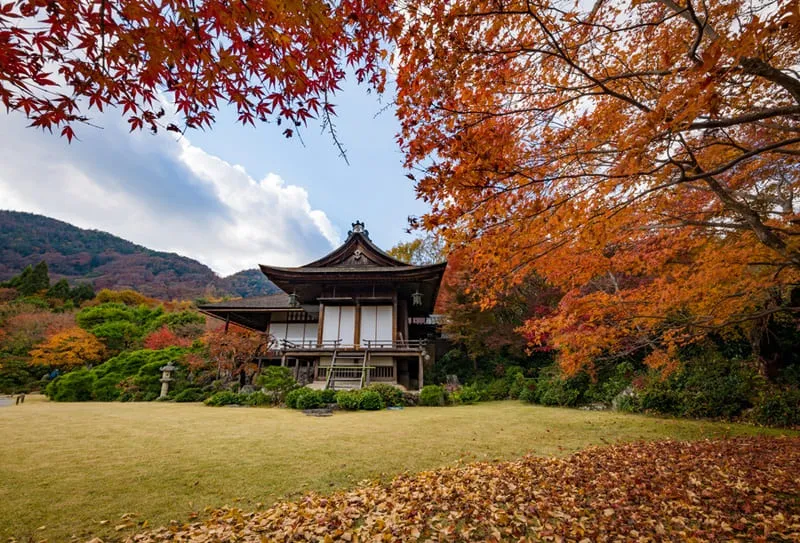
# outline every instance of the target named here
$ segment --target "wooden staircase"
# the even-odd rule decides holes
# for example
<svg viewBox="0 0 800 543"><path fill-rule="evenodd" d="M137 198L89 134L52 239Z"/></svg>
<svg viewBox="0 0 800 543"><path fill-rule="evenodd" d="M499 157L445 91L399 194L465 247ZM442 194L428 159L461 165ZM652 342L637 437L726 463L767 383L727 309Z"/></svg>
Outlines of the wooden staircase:
<svg viewBox="0 0 800 543"><path fill-rule="evenodd" d="M368 363L370 359L370 349L360 352L338 352L338 350L334 350L331 361L326 380L325 389L342 390L359 390L369 385L369 372L371 368Z"/></svg>

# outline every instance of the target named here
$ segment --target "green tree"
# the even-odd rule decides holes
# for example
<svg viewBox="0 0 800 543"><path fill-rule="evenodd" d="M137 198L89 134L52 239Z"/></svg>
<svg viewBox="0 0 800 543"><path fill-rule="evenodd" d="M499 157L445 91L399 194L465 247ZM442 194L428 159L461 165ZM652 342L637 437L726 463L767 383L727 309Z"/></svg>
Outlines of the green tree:
<svg viewBox="0 0 800 543"><path fill-rule="evenodd" d="M143 337L164 314L163 307L150 308L146 306L131 307L121 303L106 303L81 309L76 316L76 320L79 326L101 339L112 352L118 352L137 346Z"/></svg>
<svg viewBox="0 0 800 543"><path fill-rule="evenodd" d="M92 285L87 283L81 283L72 288L70 292L70 298L75 305L80 305L82 302L90 300L95 297L95 293L94 289Z"/></svg>
<svg viewBox="0 0 800 543"><path fill-rule="evenodd" d="M46 296L49 298L53 298L60 299L65 301L71 298L70 293L71 295L70 287L66 279L61 279L53 285L47 290Z"/></svg>
<svg viewBox="0 0 800 543"><path fill-rule="evenodd" d="M22 296L31 296L42 291L46 291L49 287L49 277L48 268L45 261L41 261L35 267L27 266L20 274L1 284L3 286L15 288Z"/></svg>
<svg viewBox="0 0 800 543"><path fill-rule="evenodd" d="M392 247L388 252L389 255L397 259L410 264L419 265L433 264L444 262L446 258L446 249L442 239L433 235L427 235L423 237L419 237L407 242L401 242Z"/></svg>

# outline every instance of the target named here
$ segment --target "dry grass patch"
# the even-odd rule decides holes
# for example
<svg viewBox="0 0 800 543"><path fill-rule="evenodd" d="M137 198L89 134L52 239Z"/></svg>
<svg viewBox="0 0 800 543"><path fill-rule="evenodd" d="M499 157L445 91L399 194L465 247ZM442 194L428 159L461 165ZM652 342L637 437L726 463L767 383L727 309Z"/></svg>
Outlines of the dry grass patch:
<svg viewBox="0 0 800 543"><path fill-rule="evenodd" d="M152 526L183 519L210 506L237 505L249 510L285 498L293 499L309 490L325 492L354 485L357 481L409 471L416 472L452 464L460 459L472 461L513 459L528 453L543 456L562 456L589 446L625 441L788 433L727 424L661 419L614 413L537 407L516 402L499 402L447 408L411 408L401 411L340 413L328 418L307 417L296 411L265 408L211 408L196 404L140 403L101 403L59 404L29 397L23 406L0 407L0 538L62 541L75 537L123 535L113 530L127 512Z"/></svg>

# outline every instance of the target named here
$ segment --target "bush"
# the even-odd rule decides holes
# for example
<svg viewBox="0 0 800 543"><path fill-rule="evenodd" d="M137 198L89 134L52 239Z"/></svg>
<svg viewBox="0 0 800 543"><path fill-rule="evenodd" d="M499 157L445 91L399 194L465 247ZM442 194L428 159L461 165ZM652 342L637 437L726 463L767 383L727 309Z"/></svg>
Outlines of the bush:
<svg viewBox="0 0 800 543"><path fill-rule="evenodd" d="M754 422L768 426L791 427L800 426L800 390L788 388L790 389L774 389L763 392L758 400L751 416Z"/></svg>
<svg viewBox="0 0 800 543"><path fill-rule="evenodd" d="M0 393L9 393L28 392L38 384L38 380L42 374L46 374L46 368L38 368L29 366L26 358L8 355L4 353L0 353Z"/></svg>
<svg viewBox="0 0 800 543"><path fill-rule="evenodd" d="M196 388L187 388L175 394L174 399L175 402L183 403L186 402L197 402L204 401L208 395L200 389Z"/></svg>
<svg viewBox="0 0 800 543"><path fill-rule="evenodd" d="M327 404L326 399L328 391L312 390L310 392L302 395L298 398L296 404L298 409L315 409L325 407Z"/></svg>
<svg viewBox="0 0 800 543"><path fill-rule="evenodd" d="M588 387L588 376L583 374L570 378L563 378L557 366L554 365L542 370L536 382L536 401L542 405L551 406L573 407L579 404L582 398L582 394Z"/></svg>
<svg viewBox="0 0 800 543"><path fill-rule="evenodd" d="M91 401L93 398L93 389L96 379L95 375L85 368L81 368L58 377L49 384L46 389L46 393L51 400L61 402L70 402Z"/></svg>
<svg viewBox="0 0 800 543"><path fill-rule="evenodd" d="M419 400L420 405L427 406L445 406L445 397L443 387L436 385L427 385L420 391Z"/></svg>
<svg viewBox="0 0 800 543"><path fill-rule="evenodd" d="M384 403L380 394L373 390L366 389L361 392L359 404L359 409L366 410L380 410L384 408Z"/></svg>
<svg viewBox="0 0 800 543"><path fill-rule="evenodd" d="M337 391L332 389L326 389L322 390L316 391L318 394L322 403L326 404L331 404L336 403L336 399Z"/></svg>
<svg viewBox="0 0 800 543"><path fill-rule="evenodd" d="M285 401L286 395L300 386L295 380L292 374L292 370L288 367L274 366L268 366L258 378L257 384L265 390L275 396L277 403L281 403Z"/></svg>
<svg viewBox="0 0 800 543"><path fill-rule="evenodd" d="M120 375L112 373L97 379L93 386L93 399L97 401L116 401L120 396L122 391L118 385L122 379Z"/></svg>
<svg viewBox="0 0 800 543"><path fill-rule="evenodd" d="M639 396L635 394L626 394L619 397L616 403L615 408L616 410L624 412L632 413L641 411L641 407L640 400Z"/></svg>
<svg viewBox="0 0 800 543"><path fill-rule="evenodd" d="M613 401L621 392L630 387L633 379L636 375L636 368L631 361L626 361L606 368L600 367L598 372L596 381L590 383L584 397L587 402L601 402L605 404L612 404Z"/></svg>
<svg viewBox="0 0 800 543"><path fill-rule="evenodd" d="M725 359L714 351L702 353L695 358L685 362L679 370L666 378L662 378L656 371L650 373L639 393L638 408L643 411L680 416L699 418L719 418L730 419L735 418L754 405L759 393L764 387L764 380L758 375L754 366L745 361Z"/></svg>
<svg viewBox="0 0 800 543"><path fill-rule="evenodd" d="M679 415L682 410L680 397L675 389L667 382L663 382L656 378L652 378L649 384L643 389L639 395L638 405L641 410L663 414L668 414Z"/></svg>
<svg viewBox="0 0 800 543"><path fill-rule="evenodd" d="M396 387L388 384L380 383L370 385L367 389L378 393L381 397L384 405L388 407L399 406L403 405L403 391Z"/></svg>
<svg viewBox="0 0 800 543"><path fill-rule="evenodd" d="M509 387L508 396L511 399L519 399L525 385L526 380L523 374L519 373L514 375L512 382Z"/></svg>
<svg viewBox="0 0 800 543"><path fill-rule="evenodd" d="M245 404L249 406L259 406L272 405L275 401L273 396L260 391L256 391L246 396Z"/></svg>
<svg viewBox="0 0 800 543"><path fill-rule="evenodd" d="M161 388L161 367L171 363L177 369L172 375L173 380L170 384L171 394L176 394L188 385L186 368L181 365L181 360L188 350L176 347L170 347L162 350L141 350L122 353L91 370L98 378L94 393L94 399L107 401L113 399L124 401L150 401L159 397ZM118 395L113 389L119 390Z"/></svg>
<svg viewBox="0 0 800 543"><path fill-rule="evenodd" d="M476 386L465 386L456 391L452 395L453 403L462 404L472 404L477 403L480 399L480 392Z"/></svg>
<svg viewBox="0 0 800 543"><path fill-rule="evenodd" d="M358 410L360 406L362 391L358 390L347 391L347 390L343 390L336 393L336 402L341 409L346 410Z"/></svg>
<svg viewBox="0 0 800 543"><path fill-rule="evenodd" d="M538 399L535 379L525 379L522 384L520 390L519 399L524 402L531 403L537 403Z"/></svg>
<svg viewBox="0 0 800 543"><path fill-rule="evenodd" d="M214 394L204 401L205 405L212 406L239 405L244 404L247 398L246 394L245 396L232 391L222 391Z"/></svg>
<svg viewBox="0 0 800 543"><path fill-rule="evenodd" d="M511 384L507 378L493 380L486 386L485 393L485 400L502 400L509 397Z"/></svg>
<svg viewBox="0 0 800 543"><path fill-rule="evenodd" d="M307 387L302 387L293 390L286 395L285 400L287 407L294 409L300 409L298 402L300 398L306 395L310 394L314 392L313 390Z"/></svg>
<svg viewBox="0 0 800 543"><path fill-rule="evenodd" d="M419 405L419 393L410 391L402 391L402 405L411 407Z"/></svg>

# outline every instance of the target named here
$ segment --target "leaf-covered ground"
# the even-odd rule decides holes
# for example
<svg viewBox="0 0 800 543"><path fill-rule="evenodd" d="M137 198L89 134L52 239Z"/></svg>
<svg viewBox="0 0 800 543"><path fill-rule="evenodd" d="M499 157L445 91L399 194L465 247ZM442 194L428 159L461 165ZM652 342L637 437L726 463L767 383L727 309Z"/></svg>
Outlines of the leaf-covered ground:
<svg viewBox="0 0 800 543"><path fill-rule="evenodd" d="M796 541L800 540L800 438L743 438L696 442L652 442L589 449L565 458L527 457L515 462L475 463L411 475L400 475L389 483L369 483L327 496L313 493L298 501L279 503L265 510L250 513L228 508L211 511L208 520L187 525L177 524L132 536L128 542L199 541L561 541Z"/></svg>

